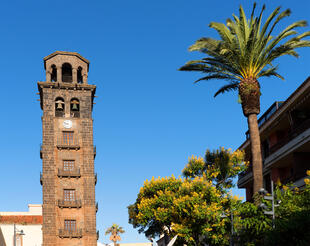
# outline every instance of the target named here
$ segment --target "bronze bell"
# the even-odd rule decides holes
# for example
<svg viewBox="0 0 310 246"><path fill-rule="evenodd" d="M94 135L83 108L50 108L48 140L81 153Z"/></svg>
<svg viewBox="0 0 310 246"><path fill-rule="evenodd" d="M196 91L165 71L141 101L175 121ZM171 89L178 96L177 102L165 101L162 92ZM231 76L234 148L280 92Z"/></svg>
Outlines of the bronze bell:
<svg viewBox="0 0 310 246"><path fill-rule="evenodd" d="M72 110L77 111L78 109L78 104L77 103L73 103L72 106Z"/></svg>
<svg viewBox="0 0 310 246"><path fill-rule="evenodd" d="M56 108L58 110L63 110L63 102L61 101L57 101L56 104L57 105Z"/></svg>

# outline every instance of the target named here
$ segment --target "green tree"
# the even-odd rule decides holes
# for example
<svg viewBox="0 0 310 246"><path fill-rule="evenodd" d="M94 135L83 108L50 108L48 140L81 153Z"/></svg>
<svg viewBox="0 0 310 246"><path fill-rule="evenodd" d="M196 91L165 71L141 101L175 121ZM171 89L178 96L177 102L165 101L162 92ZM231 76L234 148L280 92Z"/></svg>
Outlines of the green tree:
<svg viewBox="0 0 310 246"><path fill-rule="evenodd" d="M310 245L310 230L309 232L310 224L310 181L307 177L305 180L305 186L301 189L295 188L292 184L288 185L278 186L276 187L275 192L276 200L281 201L280 205L276 209L276 213L275 228L267 233L266 239L266 245L270 246L285 245L303 246ZM310 170L306 173L310 176Z"/></svg>
<svg viewBox="0 0 310 246"><path fill-rule="evenodd" d="M310 31L298 35L295 29L299 27L303 27L307 25L306 21L299 21L292 24L287 27L277 35L272 36L274 29L281 20L291 14L290 9L280 12L280 7L276 8L265 21L265 23L262 23L262 16L265 9L265 4L257 18L254 16L255 12L256 4L254 4L250 19L247 18L241 5L239 9L239 17L233 14L233 19L227 19L226 24L222 23L211 22L209 26L217 31L220 37L219 40L211 38L202 38L195 42L189 49L191 51L200 51L208 56L200 60L190 61L179 69L182 71L199 71L206 75L196 81L207 81L213 79L227 80L229 82L218 90L214 96L230 91L238 90L241 101L244 116L247 118L250 136L254 182L253 189L255 194L263 185L261 147L257 119L257 115L260 111L260 97L261 93L258 78L274 76L284 79L277 72L277 67L272 64L273 61L283 55L290 55L298 58L298 54L295 49L301 47L310 47L310 42L302 39L310 35Z"/></svg>
<svg viewBox="0 0 310 246"><path fill-rule="evenodd" d="M151 181L146 180L138 195L136 202L128 207L129 215L129 222L147 237L153 237L165 234L171 237L179 235L179 243L185 243L188 245L202 245L203 242L209 245L228 245L230 234L230 220L221 216L223 212L229 215L231 208L242 202L239 198L231 196L227 191L227 188L222 181L220 190L215 184L223 180L227 180L234 176L238 169L242 170L244 165L243 160L243 153L239 151L232 153L229 150L222 149L213 152L207 151L207 155L217 156L212 164L209 160L207 166L201 157L194 157L190 158L188 163L184 170L185 178L175 178L174 176L163 178L152 179ZM221 175L220 165L214 164L226 162L225 175Z"/></svg>
<svg viewBox="0 0 310 246"><path fill-rule="evenodd" d="M262 209L252 203L246 202L239 204L235 207L236 211L235 218L235 229L238 235L237 240L240 245L255 246L263 245L268 246L273 246L284 245L293 246L297 245L304 246L309 245L310 241L310 233L308 228L310 227L310 179L305 179L306 185L300 190L292 185L277 185L275 188L275 197L276 203L281 202L275 209L275 228L272 227L272 221L270 215L264 215ZM271 207L270 201L264 200L260 197L261 201L268 205L270 211Z"/></svg>
<svg viewBox="0 0 310 246"><path fill-rule="evenodd" d="M208 180L212 181L217 189L228 189L233 187L233 179L242 171L246 170L248 163L244 162L244 154L242 151L238 150L231 152L231 150L220 147L219 149L211 151L208 149L205 154L205 158L199 157L198 158L193 156L189 159L188 163L182 172L183 176L188 178L203 177Z"/></svg>
<svg viewBox="0 0 310 246"><path fill-rule="evenodd" d="M112 240L115 246L116 246L116 242L119 241L121 241L120 235L119 234L126 232L123 229L123 228L116 224L114 224L106 230L105 235L111 234L110 238L111 242Z"/></svg>

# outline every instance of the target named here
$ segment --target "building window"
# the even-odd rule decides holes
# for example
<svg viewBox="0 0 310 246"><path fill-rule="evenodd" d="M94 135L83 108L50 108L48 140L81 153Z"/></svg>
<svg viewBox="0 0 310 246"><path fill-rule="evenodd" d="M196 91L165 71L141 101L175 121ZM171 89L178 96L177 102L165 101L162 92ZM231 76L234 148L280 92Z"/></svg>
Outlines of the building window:
<svg viewBox="0 0 310 246"><path fill-rule="evenodd" d="M64 160L63 163L63 167L64 171L72 171L74 170L75 162L74 160Z"/></svg>
<svg viewBox="0 0 310 246"><path fill-rule="evenodd" d="M73 143L73 132L71 131L65 131L64 130L63 135L62 141L64 145L72 145Z"/></svg>
<svg viewBox="0 0 310 246"><path fill-rule="evenodd" d="M64 63L62 66L62 82L67 82L71 83L72 81L72 68L71 64L67 63Z"/></svg>
<svg viewBox="0 0 310 246"><path fill-rule="evenodd" d="M73 189L64 189L64 201L75 201L76 199L76 191Z"/></svg>
<svg viewBox="0 0 310 246"><path fill-rule="evenodd" d="M71 232L75 232L76 230L76 220L66 220L64 221L65 229L66 231Z"/></svg>
<svg viewBox="0 0 310 246"><path fill-rule="evenodd" d="M81 83L83 83L82 68L80 67L78 67L77 72L77 83L83 84Z"/></svg>
<svg viewBox="0 0 310 246"><path fill-rule="evenodd" d="M57 69L55 65L52 65L51 68L52 72L51 70L51 80L52 82L56 82L57 80Z"/></svg>

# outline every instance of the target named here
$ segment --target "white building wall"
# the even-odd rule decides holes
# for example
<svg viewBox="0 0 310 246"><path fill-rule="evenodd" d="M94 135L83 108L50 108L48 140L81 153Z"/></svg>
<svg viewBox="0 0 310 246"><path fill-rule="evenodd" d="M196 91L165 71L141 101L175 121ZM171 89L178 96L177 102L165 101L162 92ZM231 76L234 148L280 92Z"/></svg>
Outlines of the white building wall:
<svg viewBox="0 0 310 246"><path fill-rule="evenodd" d="M42 225L24 225L16 224L16 228L18 231L23 230L24 234L25 234L22 238L23 242L22 246L41 246L42 242ZM0 224L0 230L1 230L5 240L6 245L3 246L13 246L14 244L13 240L14 236L14 225L12 224Z"/></svg>

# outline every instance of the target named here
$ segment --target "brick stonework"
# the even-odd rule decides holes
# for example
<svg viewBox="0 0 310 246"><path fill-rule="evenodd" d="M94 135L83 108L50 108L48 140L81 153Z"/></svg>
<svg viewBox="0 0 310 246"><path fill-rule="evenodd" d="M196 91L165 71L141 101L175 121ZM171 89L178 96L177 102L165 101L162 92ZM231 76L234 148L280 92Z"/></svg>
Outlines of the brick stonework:
<svg viewBox="0 0 310 246"><path fill-rule="evenodd" d="M89 62L78 54L73 52L58 52L58 51L44 58L44 63L46 71L47 77L45 82L38 82L38 86L40 97L40 102L43 113L42 121L43 137L41 156L43 164L41 181L43 188L43 246L97 246L96 215L95 186L94 160L95 156L95 149L93 143L93 123L92 114L93 102L96 86L87 84L87 77ZM63 168L63 160L74 160L75 164L75 168L79 168L80 172L80 176L70 177L63 177L58 175L58 170ZM69 207L58 206L59 200L64 201L64 189L75 189L75 198L81 202L81 206ZM67 237L61 232L65 227L64 220L76 220L76 228L82 232L78 237ZM72 67L72 82L62 82L62 74L61 68L64 63L69 63ZM71 98L75 98L79 100L79 117L73 117L70 107ZM73 142L66 146L61 142L63 131L69 131L73 132ZM58 97L63 99L65 108L62 116L56 115L56 109L55 102ZM52 66L54 65L57 69L57 81L53 82L51 80ZM83 83L77 83L77 72L78 68L82 70ZM69 120L73 123L71 128L65 128L63 124L64 120Z"/></svg>

